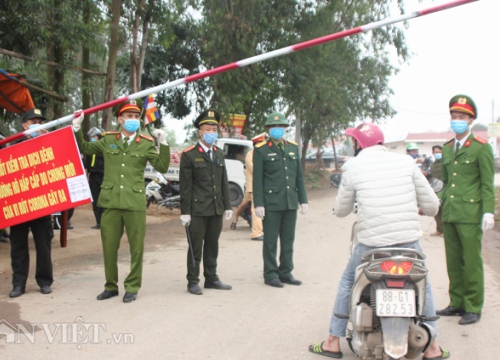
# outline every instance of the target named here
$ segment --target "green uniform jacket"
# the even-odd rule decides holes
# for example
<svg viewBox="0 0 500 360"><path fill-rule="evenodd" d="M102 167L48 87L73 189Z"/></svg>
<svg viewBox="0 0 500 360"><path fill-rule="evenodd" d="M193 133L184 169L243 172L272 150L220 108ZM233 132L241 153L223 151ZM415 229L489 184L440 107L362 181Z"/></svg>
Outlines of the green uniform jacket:
<svg viewBox="0 0 500 360"><path fill-rule="evenodd" d="M432 164L430 170L430 177L432 178L441 179L441 172L442 164L441 159L439 160L435 160Z"/></svg>
<svg viewBox="0 0 500 360"><path fill-rule="evenodd" d="M196 216L205 216L222 215L224 211L232 209L230 197L228 180L223 151L215 146L211 147L214 151L212 161L209 155L205 152L202 146L198 143L198 145L185 149L181 157L179 178L180 184L181 214Z"/></svg>
<svg viewBox="0 0 500 360"><path fill-rule="evenodd" d="M299 149L297 145L288 141L284 141L284 153L271 141L258 143L254 149L253 162L253 185L254 207L264 206L267 211L297 210L299 204L304 204L308 202L305 187L303 172L299 155Z"/></svg>
<svg viewBox="0 0 500 360"><path fill-rule="evenodd" d="M464 144L455 155L454 139L443 145L442 154L442 180L445 188L437 195L442 201L442 221L453 223L481 223L484 213L494 213L495 209L494 182L494 166L493 153L490 145L483 139L476 137L471 133Z"/></svg>
<svg viewBox="0 0 500 360"><path fill-rule="evenodd" d="M98 207L136 211L146 211L146 200L144 180L144 170L148 160L159 173L165 173L168 169L170 161L170 147L160 144L160 150L159 155L154 143L154 139L148 136L137 133L135 138L125 150L120 132L108 132L101 140L94 142L86 142L83 138L82 130L75 133L80 151L84 154L102 154L104 159L104 175L98 202Z"/></svg>

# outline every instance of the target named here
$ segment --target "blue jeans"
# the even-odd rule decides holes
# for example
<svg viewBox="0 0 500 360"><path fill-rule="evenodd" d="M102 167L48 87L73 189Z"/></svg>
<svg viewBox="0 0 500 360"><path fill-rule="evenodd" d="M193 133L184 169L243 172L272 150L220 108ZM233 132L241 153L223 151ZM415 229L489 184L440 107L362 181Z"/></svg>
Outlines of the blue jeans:
<svg viewBox="0 0 500 360"><path fill-rule="evenodd" d="M345 337L348 320L337 318L334 313L343 314L349 314L349 304L350 292L355 280L355 269L360 265L362 254L369 251L377 248L371 247L358 243L355 248L340 281L335 302L330 324L329 334L338 337ZM424 316L436 316L431 287L429 280L427 275L426 288L426 303L424 311ZM394 245L390 247L412 248L421 252L424 252L417 241L409 243ZM428 324L433 327L437 334L436 324L435 321L428 321Z"/></svg>

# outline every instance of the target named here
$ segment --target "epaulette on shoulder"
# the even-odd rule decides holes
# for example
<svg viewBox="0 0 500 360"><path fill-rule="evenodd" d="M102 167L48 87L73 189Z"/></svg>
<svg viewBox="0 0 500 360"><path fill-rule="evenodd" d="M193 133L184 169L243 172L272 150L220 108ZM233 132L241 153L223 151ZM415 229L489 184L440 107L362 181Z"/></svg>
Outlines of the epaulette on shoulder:
<svg viewBox="0 0 500 360"><path fill-rule="evenodd" d="M288 140L288 143L298 146L299 145L295 142Z"/></svg>
<svg viewBox="0 0 500 360"><path fill-rule="evenodd" d="M454 141L454 139L452 139L447 142L442 145L446 145Z"/></svg>
<svg viewBox="0 0 500 360"><path fill-rule="evenodd" d="M263 142L260 142L256 145L254 146L257 148L259 148L263 146L268 142L264 141L261 141Z"/></svg>
<svg viewBox="0 0 500 360"><path fill-rule="evenodd" d="M151 137L144 134L140 134L140 138L141 137L150 141L154 141L155 140Z"/></svg>
<svg viewBox="0 0 500 360"><path fill-rule="evenodd" d="M109 132L105 132L104 135L116 135L120 133L120 132L115 131L111 131Z"/></svg>
<svg viewBox="0 0 500 360"><path fill-rule="evenodd" d="M191 150L195 148L194 144L193 146L191 146L183 150L183 152L189 152Z"/></svg>
<svg viewBox="0 0 500 360"><path fill-rule="evenodd" d="M487 143L487 140L484 139L478 136L474 136L474 140L475 140L480 143L483 144L483 145Z"/></svg>

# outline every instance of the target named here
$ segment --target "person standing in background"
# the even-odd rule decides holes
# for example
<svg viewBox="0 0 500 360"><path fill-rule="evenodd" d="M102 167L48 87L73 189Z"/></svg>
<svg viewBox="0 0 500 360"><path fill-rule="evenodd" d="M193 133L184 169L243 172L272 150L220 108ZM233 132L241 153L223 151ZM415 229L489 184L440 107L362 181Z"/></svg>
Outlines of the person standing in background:
<svg viewBox="0 0 500 360"><path fill-rule="evenodd" d="M102 154L92 154L86 156L84 164L88 172L88 177L89 185L93 200L92 206L97 225L90 227L93 229L100 229L100 226L103 208L97 206L103 180L104 170L104 159ZM87 134L91 143L102 139L104 132L105 131L96 127L92 127Z"/></svg>
<svg viewBox="0 0 500 360"><path fill-rule="evenodd" d="M442 154L442 146L438 145L434 145L432 148L432 153L435 160L432 164L430 169L430 173L427 177L431 179L433 178L441 180ZM435 217L436 225L436 232L430 235L433 236L439 236L443 237L443 226L441 218L442 214L441 205L438 213Z"/></svg>

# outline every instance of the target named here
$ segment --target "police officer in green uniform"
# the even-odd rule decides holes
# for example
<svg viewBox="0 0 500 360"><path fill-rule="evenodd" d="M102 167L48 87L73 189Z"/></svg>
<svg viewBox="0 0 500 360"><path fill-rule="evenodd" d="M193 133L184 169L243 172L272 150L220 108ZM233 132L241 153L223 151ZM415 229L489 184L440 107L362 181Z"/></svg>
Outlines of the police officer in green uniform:
<svg viewBox="0 0 500 360"><path fill-rule="evenodd" d="M302 168L299 155L299 148L297 144L283 139L285 128L290 125L283 114L277 112L269 115L265 124L269 132L270 140L262 142L256 145L253 156L253 185L255 208L255 215L263 219L264 237L263 247L264 275L265 284L280 288L285 284L300 285L301 281L292 276L293 266L293 249L298 205L301 204L301 213L306 214L308 204ZM279 266L276 259L278 236L280 240L280 247Z"/></svg>
<svg viewBox="0 0 500 360"><path fill-rule="evenodd" d="M95 142L85 142L80 126L83 119L83 112L73 120L73 126L80 151L85 155L102 154L104 158L104 175L98 202L98 206L104 209L101 220L101 235L103 250L106 282L102 293L97 296L97 300L104 300L118 295L118 251L121 238L125 229L130 247L131 261L130 272L124 282L125 292L123 302L128 303L134 301L141 286L145 231L146 223L146 199L144 183L144 170L148 160L159 173L167 172L170 160L170 150L162 130L155 129L154 135L158 140L160 149L158 154L153 138L140 133L139 129L141 109L136 101L132 100L118 107L117 112L118 121L121 126L121 132L109 132L101 139Z"/></svg>
<svg viewBox="0 0 500 360"><path fill-rule="evenodd" d="M481 254L481 244L483 232L492 229L494 225L495 198L494 193L494 165L492 148L487 141L472 134L470 130L473 122L477 115L476 105L470 97L465 95L456 95L449 101L449 108L451 116L451 128L456 134L455 138L444 144L442 151L442 179L444 183L444 189L438 195L442 203L442 216L449 281L449 289L450 301L449 306L436 313L441 316L462 316L458 323L462 325L475 323L480 320L484 299L484 279L483 262Z"/></svg>
<svg viewBox="0 0 500 360"><path fill-rule="evenodd" d="M199 285L200 264L203 257L203 274L205 278L204 288L223 290L231 290L231 286L221 282L217 274L218 241L222 228L222 217L224 213L226 220L231 219L233 214L230 198L228 180L223 151L214 144L218 137L218 125L220 121L220 114L211 108L200 114L193 123L198 130L200 139L196 145L185 149L181 157L180 166L180 172L181 224L189 229L192 247L187 253L187 268L188 292L195 295L202 295L202 290ZM192 254L194 255L195 265L192 264Z"/></svg>

